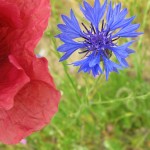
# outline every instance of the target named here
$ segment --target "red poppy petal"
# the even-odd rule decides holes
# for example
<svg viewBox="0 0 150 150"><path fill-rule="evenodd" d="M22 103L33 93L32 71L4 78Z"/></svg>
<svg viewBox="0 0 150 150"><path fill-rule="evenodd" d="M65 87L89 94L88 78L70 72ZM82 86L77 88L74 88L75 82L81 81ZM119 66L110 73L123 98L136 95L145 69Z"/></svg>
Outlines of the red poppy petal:
<svg viewBox="0 0 150 150"><path fill-rule="evenodd" d="M28 51L23 51L21 55L17 56L16 57L16 58L21 66L22 66L27 75L29 76L31 80L39 80L47 83L54 87L55 87L55 85L53 81L53 79L49 72L48 67L48 62L44 57L40 58L37 58L33 53Z"/></svg>
<svg viewBox="0 0 150 150"><path fill-rule="evenodd" d="M15 42L15 47L13 53L15 53L17 47L17 53L19 49L20 50L24 50L27 49L33 52L35 47L42 36L44 31L46 28L48 24L48 20L50 15L50 7L49 0L6 0L10 3L18 5L17 6L20 10L20 17L22 21L22 28L17 28L19 29L13 32L15 33L12 33L8 40L9 40L11 44L14 44ZM13 41L11 40L12 38L13 40ZM24 47L24 48L22 47L23 45Z"/></svg>
<svg viewBox="0 0 150 150"><path fill-rule="evenodd" d="M8 3L8 1L3 1L1 2L0 3L0 27L5 27L7 26L15 28L19 27L21 25L20 12L20 11L16 5L12 3L13 4Z"/></svg>
<svg viewBox="0 0 150 150"><path fill-rule="evenodd" d="M29 135L33 132L39 130L49 123L49 122L52 117L56 112L58 108L58 104L60 97L60 93L54 88L43 82L37 81L32 81L29 83L16 95L15 100L14 107L8 111L0 109L0 139L3 143L8 144L13 144L17 143L22 139Z"/></svg>
<svg viewBox="0 0 150 150"><path fill-rule="evenodd" d="M13 106L14 101L14 97L19 90L30 80L29 78L24 71L19 65L13 56L9 56L9 61L7 58L6 60L2 65L0 68L1 75L0 76L0 108L9 109Z"/></svg>

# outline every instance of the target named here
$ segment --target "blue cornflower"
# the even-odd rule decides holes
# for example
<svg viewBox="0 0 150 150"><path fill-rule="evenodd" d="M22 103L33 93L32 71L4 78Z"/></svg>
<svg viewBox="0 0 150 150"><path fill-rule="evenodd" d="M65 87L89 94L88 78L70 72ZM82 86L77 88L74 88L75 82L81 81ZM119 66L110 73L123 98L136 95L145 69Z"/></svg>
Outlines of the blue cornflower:
<svg viewBox="0 0 150 150"><path fill-rule="evenodd" d="M57 51L65 53L61 58L60 61L64 61L73 53L77 50L79 50L78 54L84 54L84 58L83 56L81 60L71 63L75 66L80 66L79 71L87 72L88 73L92 72L93 76L96 76L105 72L107 80L110 72L118 72L118 70L128 66L126 59L130 54L135 51L128 47L135 41L128 42L122 45L117 45L117 40L121 38L121 37L126 38L133 38L143 33L136 32L140 25L138 24L132 24L133 19L134 21L135 16L130 18L126 18L127 13L128 13L127 9L121 9L121 3L117 4L113 9L112 5L112 1L108 4L107 0L106 0L102 6L101 5L99 0L95 0L94 6L93 7L85 1L83 2L84 6L80 6L80 9L89 23L88 26L83 23L80 24L83 26L83 31L82 31L78 22L72 10L70 12L70 18L62 14L62 18L65 24L59 24L58 27L62 33L61 33L55 37L61 38L59 39L65 43L59 47ZM113 54L117 59L118 63L111 61L110 58Z"/></svg>

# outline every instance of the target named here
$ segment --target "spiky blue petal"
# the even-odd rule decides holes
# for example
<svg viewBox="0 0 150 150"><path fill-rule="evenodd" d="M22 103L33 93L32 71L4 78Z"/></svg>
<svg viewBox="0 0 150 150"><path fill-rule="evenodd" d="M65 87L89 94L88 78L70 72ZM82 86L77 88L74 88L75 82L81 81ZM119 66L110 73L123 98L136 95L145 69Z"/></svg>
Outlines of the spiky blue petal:
<svg viewBox="0 0 150 150"><path fill-rule="evenodd" d="M82 32L80 28L79 24L75 16L73 11L72 10L71 8L70 14L70 18L64 15L62 15L62 20L63 20L65 24L58 24L58 28L62 31L63 34L65 34L71 38L77 38L81 36Z"/></svg>
<svg viewBox="0 0 150 150"><path fill-rule="evenodd" d="M113 62L106 57L104 55L103 58L105 69L106 76L106 80L108 80L108 77L110 72L114 72L118 73L118 69L122 69L121 65L119 65Z"/></svg>
<svg viewBox="0 0 150 150"><path fill-rule="evenodd" d="M85 1L83 2L84 6L85 7L80 6L80 8L82 12L86 18L89 22L93 23L93 24L96 28L98 31L98 28L100 21L102 18L105 12L107 4L107 0L105 0L104 4L102 5L101 7L100 2L99 0L95 0L94 7L93 7Z"/></svg>
<svg viewBox="0 0 150 150"><path fill-rule="evenodd" d="M94 58L94 54L89 55L86 59L85 59L78 61L74 62L73 65L76 66L80 66L79 73L81 71L90 73L91 70L94 76L104 73L103 72L99 64L100 59L100 55L99 55L95 57Z"/></svg>

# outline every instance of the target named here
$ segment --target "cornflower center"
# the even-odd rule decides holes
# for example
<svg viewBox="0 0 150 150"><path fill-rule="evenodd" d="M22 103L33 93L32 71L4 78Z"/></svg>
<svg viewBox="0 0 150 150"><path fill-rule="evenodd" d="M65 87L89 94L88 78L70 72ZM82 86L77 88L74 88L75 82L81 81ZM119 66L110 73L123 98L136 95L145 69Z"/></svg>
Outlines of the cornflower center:
<svg viewBox="0 0 150 150"><path fill-rule="evenodd" d="M89 54L94 53L95 57L100 51L100 53L105 55L106 57L110 58L112 54L112 51L107 48L107 47L115 45L114 41L118 40L119 38L119 37L114 39L113 40L112 35L110 31L108 30L110 29L105 29L105 28L104 19L102 22L101 30L95 29L92 23L91 22L90 28L89 30L83 22L82 24L83 26L86 31L87 32L83 31L82 39L83 37L84 41L83 41L86 46L86 48L80 52L78 53L82 54L85 53L85 56L84 57L88 55Z"/></svg>

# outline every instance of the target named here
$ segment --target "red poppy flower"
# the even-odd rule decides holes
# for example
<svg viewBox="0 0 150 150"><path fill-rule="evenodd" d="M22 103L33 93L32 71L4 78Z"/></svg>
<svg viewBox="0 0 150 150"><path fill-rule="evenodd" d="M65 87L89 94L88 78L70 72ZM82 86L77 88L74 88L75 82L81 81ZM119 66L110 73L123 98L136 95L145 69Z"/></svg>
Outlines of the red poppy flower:
<svg viewBox="0 0 150 150"><path fill-rule="evenodd" d="M6 144L16 144L22 139L29 135L33 132L39 130L45 126L56 112L58 108L58 104L60 97L60 93L56 90L55 85L51 76L48 71L48 61L44 58L37 58L34 54L34 49L37 43L42 36L43 32L47 25L49 16L50 15L49 0L2 0L0 3L0 141Z"/></svg>

